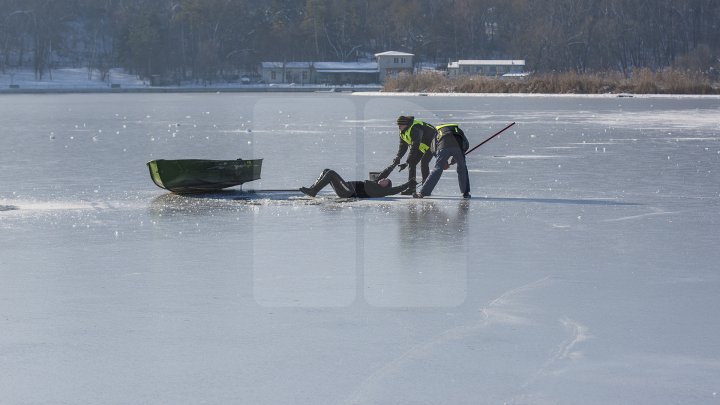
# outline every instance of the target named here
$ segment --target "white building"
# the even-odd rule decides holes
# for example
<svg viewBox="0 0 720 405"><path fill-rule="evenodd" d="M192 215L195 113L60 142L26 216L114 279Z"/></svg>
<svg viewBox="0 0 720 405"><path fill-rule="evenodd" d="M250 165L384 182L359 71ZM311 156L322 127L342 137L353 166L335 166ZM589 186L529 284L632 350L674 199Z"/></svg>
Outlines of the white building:
<svg viewBox="0 0 720 405"><path fill-rule="evenodd" d="M374 84L378 83L378 63L374 62L316 62L313 64L314 74L314 82L320 84Z"/></svg>
<svg viewBox="0 0 720 405"><path fill-rule="evenodd" d="M261 62L261 76L264 83L288 83L305 84L310 83L312 70L312 63L308 62Z"/></svg>
<svg viewBox="0 0 720 405"><path fill-rule="evenodd" d="M344 84L378 84L378 64L374 62L262 62L260 74L264 83L271 84L329 84L339 85Z"/></svg>
<svg viewBox="0 0 720 405"><path fill-rule="evenodd" d="M448 63L448 75L451 77L456 77L464 75L473 75L514 77L525 76L525 60L458 60L460 61Z"/></svg>
<svg viewBox="0 0 720 405"><path fill-rule="evenodd" d="M403 72L412 73L414 67L413 60L414 54L392 51L375 54L377 62L261 62L260 72L263 82L269 84L273 83L296 84L369 84L382 83L386 78Z"/></svg>
<svg viewBox="0 0 720 405"><path fill-rule="evenodd" d="M386 52L375 54L377 61L379 72L379 79L381 83L384 82L387 77L396 75L402 72L413 73L413 60L414 54L394 51Z"/></svg>

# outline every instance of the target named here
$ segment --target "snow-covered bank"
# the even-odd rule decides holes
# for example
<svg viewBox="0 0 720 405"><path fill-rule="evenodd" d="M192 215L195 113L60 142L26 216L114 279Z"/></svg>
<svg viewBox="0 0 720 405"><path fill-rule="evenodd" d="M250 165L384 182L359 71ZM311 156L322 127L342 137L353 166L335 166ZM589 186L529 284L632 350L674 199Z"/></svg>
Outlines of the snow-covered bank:
<svg viewBox="0 0 720 405"><path fill-rule="evenodd" d="M26 69L22 70L8 69L0 73L0 89L7 89L11 87L19 89L106 89L115 86L134 88L148 87L149 83L140 79L135 75L129 74L122 69L111 69L105 80L101 80L100 74L96 71L90 71L86 68L64 68L54 69L45 73L41 80L36 77L34 71Z"/></svg>
<svg viewBox="0 0 720 405"><path fill-rule="evenodd" d="M140 79L136 75L130 74L122 69L112 69L103 81L97 71L90 72L87 68L63 68L53 70L45 74L42 79L37 79L32 70L8 70L0 73L0 94L57 93L122 93L145 92L150 93L197 92L350 92L359 91L373 93L381 89L381 85L347 85L339 86L321 85L269 84L218 83L200 84L186 83L173 86L153 86L149 81Z"/></svg>
<svg viewBox="0 0 720 405"><path fill-rule="evenodd" d="M86 68L59 68L46 73L40 81L31 70L16 70L8 69L4 72L0 71L0 94L68 93L175 93L234 92L351 92L356 95L385 96L391 97L396 96L405 97L409 96L450 97L525 97L602 98L689 98L720 99L720 95L650 94L558 94L534 93L443 93L421 92L382 92L382 85L335 85L261 84L221 83L198 84L188 83L171 86L153 86L149 81L138 78L137 75L127 73L124 69L111 69L105 80L101 80L100 74L96 71L91 72Z"/></svg>

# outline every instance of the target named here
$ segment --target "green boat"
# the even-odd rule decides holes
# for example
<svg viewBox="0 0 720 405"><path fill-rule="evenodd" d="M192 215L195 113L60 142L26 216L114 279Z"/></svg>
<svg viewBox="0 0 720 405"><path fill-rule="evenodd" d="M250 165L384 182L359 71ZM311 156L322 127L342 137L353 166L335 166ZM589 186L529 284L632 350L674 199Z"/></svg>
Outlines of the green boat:
<svg viewBox="0 0 720 405"><path fill-rule="evenodd" d="M161 159L151 161L147 163L153 182L159 187L178 193L196 193L211 192L243 184L260 178L262 159L246 160L241 159L233 160L209 160L195 159L165 160Z"/></svg>

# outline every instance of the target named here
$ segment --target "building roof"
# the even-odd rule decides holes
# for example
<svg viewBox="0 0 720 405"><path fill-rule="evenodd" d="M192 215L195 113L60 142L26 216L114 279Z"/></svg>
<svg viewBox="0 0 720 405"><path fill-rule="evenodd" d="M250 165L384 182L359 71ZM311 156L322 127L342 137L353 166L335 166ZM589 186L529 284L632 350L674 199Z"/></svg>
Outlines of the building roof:
<svg viewBox="0 0 720 405"><path fill-rule="evenodd" d="M395 51L386 51L388 52L384 52L375 54L376 57L381 56L414 56L414 54Z"/></svg>
<svg viewBox="0 0 720 405"><path fill-rule="evenodd" d="M452 67L458 67L461 65L468 65L491 66L511 66L515 65L524 66L525 64L525 60L460 60L456 62L452 62L447 66Z"/></svg>
<svg viewBox="0 0 720 405"><path fill-rule="evenodd" d="M262 68L281 69L285 68L286 69L308 69L312 66L312 62L262 62L261 64Z"/></svg>
<svg viewBox="0 0 720 405"><path fill-rule="evenodd" d="M350 72L361 73L377 73L379 70L377 62L262 62L261 64L262 68L269 69L308 69L313 68L319 72L330 73Z"/></svg>
<svg viewBox="0 0 720 405"><path fill-rule="evenodd" d="M379 71L377 62L316 62L313 64L316 71L324 73L338 73L342 72L355 73L375 73Z"/></svg>

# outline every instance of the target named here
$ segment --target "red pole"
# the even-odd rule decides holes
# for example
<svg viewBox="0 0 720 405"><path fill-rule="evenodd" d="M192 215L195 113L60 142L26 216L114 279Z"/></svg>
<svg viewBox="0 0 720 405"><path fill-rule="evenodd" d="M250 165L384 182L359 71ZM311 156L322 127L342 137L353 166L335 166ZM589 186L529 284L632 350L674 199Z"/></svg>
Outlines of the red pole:
<svg viewBox="0 0 720 405"><path fill-rule="evenodd" d="M515 125L515 121L504 128L488 138L476 146L466 152L465 155L467 155L473 151L486 143L502 133L514 125Z"/></svg>

